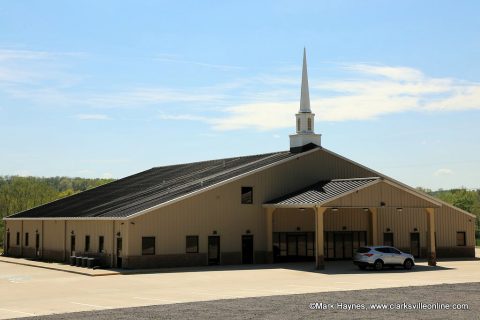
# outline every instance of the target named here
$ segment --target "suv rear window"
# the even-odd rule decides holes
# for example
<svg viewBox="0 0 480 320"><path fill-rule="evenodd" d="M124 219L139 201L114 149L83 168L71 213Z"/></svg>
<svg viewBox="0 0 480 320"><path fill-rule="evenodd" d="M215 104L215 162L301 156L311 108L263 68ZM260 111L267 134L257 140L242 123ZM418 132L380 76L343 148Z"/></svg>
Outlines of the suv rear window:
<svg viewBox="0 0 480 320"><path fill-rule="evenodd" d="M357 249L357 252L360 253L366 253L370 251L370 248L365 247L361 247Z"/></svg>

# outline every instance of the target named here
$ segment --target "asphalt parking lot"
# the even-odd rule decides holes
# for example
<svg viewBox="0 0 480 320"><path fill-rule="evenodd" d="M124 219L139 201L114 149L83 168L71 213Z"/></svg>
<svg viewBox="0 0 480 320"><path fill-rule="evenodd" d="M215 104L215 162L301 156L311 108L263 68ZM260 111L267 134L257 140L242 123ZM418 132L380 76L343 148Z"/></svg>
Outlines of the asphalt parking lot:
<svg viewBox="0 0 480 320"><path fill-rule="evenodd" d="M228 318L234 320L257 319L317 319L321 318L336 319L413 319L478 319L480 308L480 283L457 284L392 288L382 289L341 291L303 294L234 299L216 300L212 301L172 304L106 310L43 316L32 319L53 320L127 320L134 319L138 320L157 319L208 319L212 320Z"/></svg>
<svg viewBox="0 0 480 320"><path fill-rule="evenodd" d="M379 271L360 271L349 261L327 263L325 271L313 271L313 264L288 264L217 267L165 270L161 272L93 277L45 269L5 263L0 264L0 319L82 311L103 310L132 307L175 304L224 299L294 295L311 293L429 285L480 282L480 260L466 260L464 261L443 261L436 267L428 267L425 262L419 264L412 272L401 269Z"/></svg>

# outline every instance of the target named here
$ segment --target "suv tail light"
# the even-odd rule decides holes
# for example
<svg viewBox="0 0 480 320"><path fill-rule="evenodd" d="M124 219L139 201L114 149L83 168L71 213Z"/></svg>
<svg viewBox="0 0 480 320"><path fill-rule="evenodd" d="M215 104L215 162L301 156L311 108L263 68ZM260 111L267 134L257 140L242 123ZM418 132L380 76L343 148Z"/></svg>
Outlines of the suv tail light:
<svg viewBox="0 0 480 320"><path fill-rule="evenodd" d="M374 255L375 254L367 253L363 255L369 257L370 257Z"/></svg>

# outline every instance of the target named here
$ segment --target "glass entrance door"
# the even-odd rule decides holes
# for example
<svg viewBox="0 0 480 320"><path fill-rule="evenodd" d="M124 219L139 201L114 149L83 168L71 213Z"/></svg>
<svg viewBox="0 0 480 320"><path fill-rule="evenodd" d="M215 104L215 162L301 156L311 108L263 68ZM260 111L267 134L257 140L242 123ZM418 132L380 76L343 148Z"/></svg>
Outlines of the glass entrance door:
<svg viewBox="0 0 480 320"><path fill-rule="evenodd" d="M337 260L352 259L355 251L360 247L366 245L366 231L327 231L324 235L324 253L325 259L332 260Z"/></svg>

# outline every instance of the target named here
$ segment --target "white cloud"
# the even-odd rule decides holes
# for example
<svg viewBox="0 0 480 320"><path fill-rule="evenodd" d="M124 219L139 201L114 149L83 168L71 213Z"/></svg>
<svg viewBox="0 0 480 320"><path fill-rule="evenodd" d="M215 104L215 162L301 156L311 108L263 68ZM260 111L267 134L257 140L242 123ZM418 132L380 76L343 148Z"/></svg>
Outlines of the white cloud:
<svg viewBox="0 0 480 320"><path fill-rule="evenodd" d="M53 53L38 51L0 50L0 92L14 99L19 99L51 107L81 107L86 112L75 116L81 120L105 120L110 118L97 110L108 108L138 108L147 107L162 108L162 114L158 117L163 120L187 120L204 122L216 130L236 130L250 128L257 130L272 130L294 126L294 113L298 111L300 81L299 68L292 77L293 70L253 76L249 78L236 78L216 85L188 88L173 88L155 85L127 88L108 92L103 90L81 92L75 90L75 83L82 80L81 76L63 72L53 61L64 56L82 56L82 53ZM340 69L349 75L327 80L310 79L310 93L312 110L320 121L354 121L374 119L389 114L405 112L432 112L480 110L480 83L449 78L431 77L417 69L400 66L387 66L359 63L341 65ZM185 60L170 56L164 56L157 59L222 68L236 66L225 66ZM183 110L180 114L171 113L173 105L178 110Z"/></svg>
<svg viewBox="0 0 480 320"><path fill-rule="evenodd" d="M435 176L448 176L453 174L453 171L450 169L446 168L443 168L436 170L434 173Z"/></svg>
<svg viewBox="0 0 480 320"><path fill-rule="evenodd" d="M415 69L402 67L382 67L359 64L344 67L355 74L355 78L319 82L311 79L311 101L312 111L317 114L317 119L324 121L342 121L375 119L383 115L408 111L423 112L458 111L480 109L480 84L447 78L432 78ZM237 104L225 109L225 116L211 120L213 127L219 130L232 130L246 128L252 128L260 130L268 130L293 126L293 114L298 108L298 100L287 99L282 101L272 102L255 101Z"/></svg>
<svg viewBox="0 0 480 320"><path fill-rule="evenodd" d="M107 115L103 114L77 114L75 117L80 120L108 120L110 119Z"/></svg>

